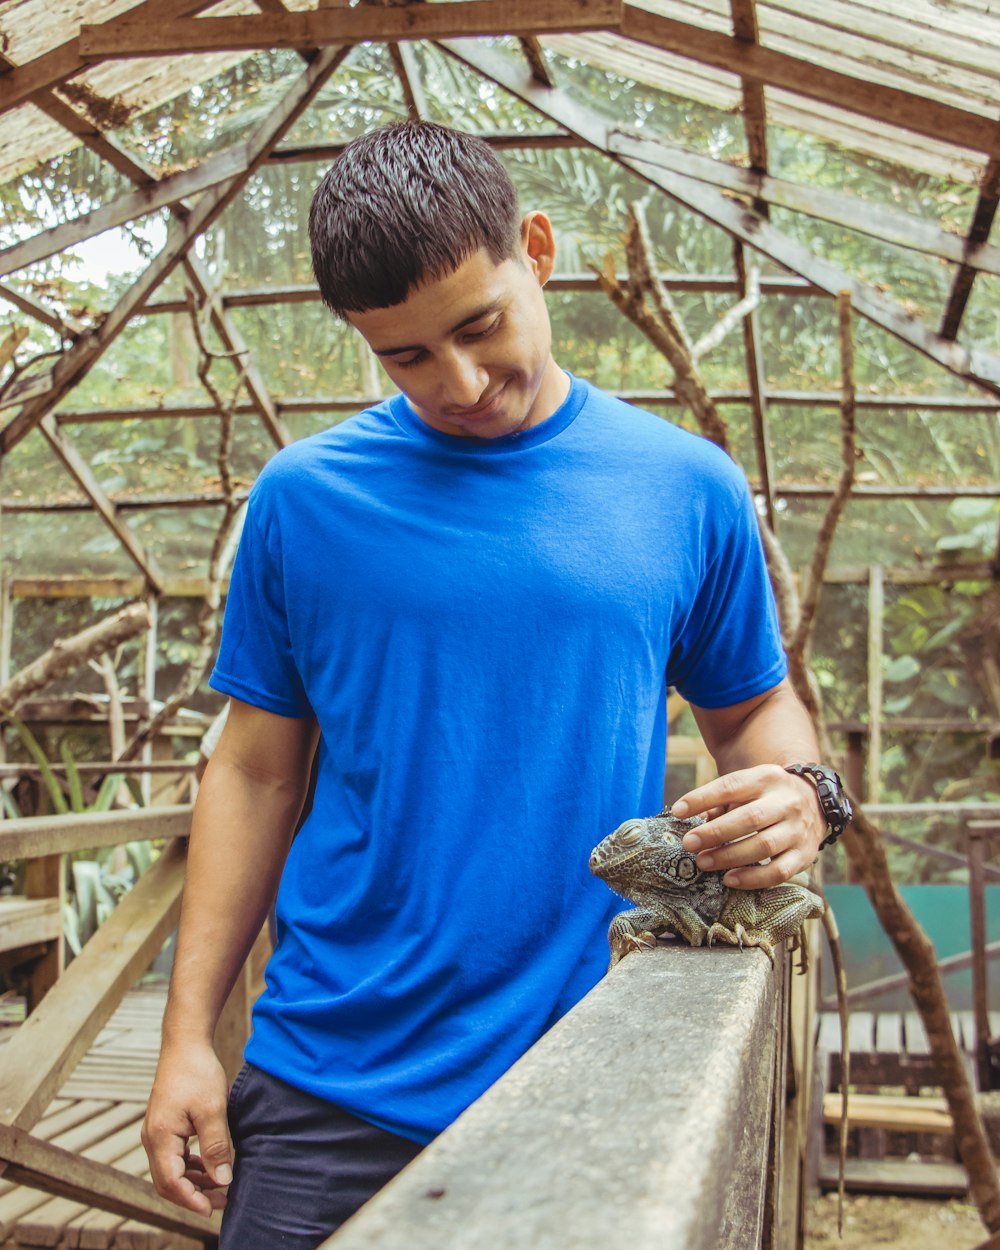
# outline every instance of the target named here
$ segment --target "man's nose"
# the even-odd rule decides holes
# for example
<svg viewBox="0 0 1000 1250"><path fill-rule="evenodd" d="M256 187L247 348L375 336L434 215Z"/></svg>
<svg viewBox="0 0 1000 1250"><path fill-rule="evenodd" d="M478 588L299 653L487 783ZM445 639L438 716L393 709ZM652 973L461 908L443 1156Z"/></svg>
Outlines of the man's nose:
<svg viewBox="0 0 1000 1250"><path fill-rule="evenodd" d="M458 408L468 408L475 407L487 389L489 377L487 370L479 364L472 354L461 352L454 352L445 363L444 383L447 406Z"/></svg>

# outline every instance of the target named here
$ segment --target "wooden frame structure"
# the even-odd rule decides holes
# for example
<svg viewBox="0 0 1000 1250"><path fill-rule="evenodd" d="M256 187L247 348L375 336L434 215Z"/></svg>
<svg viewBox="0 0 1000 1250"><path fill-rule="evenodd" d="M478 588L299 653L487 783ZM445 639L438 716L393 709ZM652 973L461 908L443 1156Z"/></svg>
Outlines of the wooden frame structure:
<svg viewBox="0 0 1000 1250"><path fill-rule="evenodd" d="M42 438L74 499L1 498L0 515L92 511L114 537L135 572L124 577L41 577L19 568L0 595L0 683L7 675L15 603L31 597L144 597L154 617L143 673L143 694L151 702L155 688L156 607L168 596L205 595L207 580L163 566L129 521L151 509L220 507L239 498L221 490L119 495L105 487L76 437L83 426L137 420L218 418L213 403L92 409L73 395L135 318L185 316L189 305L161 292L179 270L227 354L243 362L243 395L233 412L256 422L270 447L287 446L296 415L355 411L374 395L276 395L240 332L234 310L315 302L311 285L221 289L195 247L263 170L335 157L343 137L296 145L287 136L362 42L385 44L410 116L429 115L415 44L423 42L535 110L538 130L487 135L498 150L583 148L594 151L732 238L732 271L712 274L667 273L669 291L746 294L753 257L773 262L760 283L762 298L832 299L847 290L853 312L951 375L939 395L857 394L856 408L1000 415L1000 347L967 339L969 297L1000 276L1000 244L994 226L1000 195L1000 18L984 0L952 0L946 12L931 0L453 0L254 0L253 7L226 0L5 0L0 15L0 182L82 144L130 185L107 204L0 247L0 302L12 309L13 326L35 323L58 336L58 350L39 368L0 378L0 463L31 435ZM7 1052L0 1084L0 1164L10 1176L208 1239L212 1230L166 1206L142 1183L60 1154L30 1134L50 1096L175 921L181 878L184 810L142 814L146 835L173 839L159 861L62 979L54 921L60 886L59 857L71 848L144 835L92 820L24 822L0 836L0 858L30 857L28 899L17 910L0 902L0 943L37 957L32 985L37 1008ZM278 48L297 53L299 70L239 143L165 174L124 137L123 118L176 96L242 58ZM872 204L846 192L796 184L772 171L768 128L777 125L976 187L974 207L961 230L898 205ZM741 165L690 151L650 125L640 133L620 127L561 83L553 52L731 113L743 139ZM36 292L22 274L41 260L159 210L170 214L167 241L105 315L87 322ZM750 476L770 522L778 528L784 501L827 498L833 486L777 478L771 452L770 411L777 406L836 410L841 394L770 388L759 313L742 323L746 384L711 396L716 402L750 409L755 460ZM779 224L782 212L832 225L939 262L949 276L941 306L921 319L893 292L845 270ZM992 559L956 569L839 570L829 578L868 583L876 649L884 581L1000 577L1000 535ZM1000 482L944 485L857 482L850 489L854 499L1000 498ZM880 735L893 724L878 715L869 727L845 726L858 791L865 755L876 778ZM234 1048L246 1028L246 992L240 986L224 1028ZM560 274L549 285L553 291L596 291L593 274ZM678 405L671 389L626 393L639 403Z"/></svg>
<svg viewBox="0 0 1000 1250"><path fill-rule="evenodd" d="M220 14L215 5L159 3L153 23L148 0L104 18L100 0L81 7L85 21L42 43L29 21L35 0L13 5L0 75L0 144L7 125L15 149L22 112L39 109L63 129L66 143L82 141L138 188L89 214L0 249L0 298L63 335L64 345L52 368L0 388L0 455L38 428L86 503L110 528L154 596L166 577L122 516L126 509L215 504L213 496L113 498L103 488L66 428L79 421L122 420L126 412L64 412L67 399L135 315L183 311L155 293L179 265L199 299L210 304L213 323L228 352L246 352L229 310L242 304L317 298L310 288L227 292L214 290L192 248L263 164L334 156L337 144L284 149L281 140L358 41L383 41L389 46L411 114L420 114L422 89L409 43L429 40L485 78L520 97L554 125L547 135L494 135L498 146L584 145L597 150L734 237L734 274L705 280L712 286L742 283L745 247L761 253L798 278L769 280L763 290L798 289L822 297L849 288L855 311L983 392L983 409L1000 411L1000 357L991 346L959 343L964 310L977 275L1000 276L1000 250L988 237L1000 198L1000 119L987 85L1000 82L1000 36L978 0L965 0L948 31L931 35L927 6L886 7L846 0L823 6L732 0L727 22L692 4L657 0L641 7L618 0L545 0L529 4L481 0L393 5L259 2L257 14ZM243 53L280 47L297 49L304 61L302 75L251 138L186 170L162 176L92 118L117 116L94 82L121 83L123 108L140 68L165 56ZM781 118L788 95L854 119L857 131L838 129L864 146L865 127L879 129L868 150L898 142L933 159L973 162L981 192L965 236L902 210L864 203L844 193L796 185L768 174L766 130L772 112ZM738 80L748 159L746 169L689 152L663 138L623 132L558 88L542 52L546 48L589 51L596 63L612 65L616 54L651 64L650 81L678 64L695 65L717 83ZM176 222L169 241L95 330L88 331L17 287L17 272L50 254L165 206ZM954 271L938 330L914 317L888 295L816 255L769 222L772 206L804 214L940 259ZM776 499L817 493L806 483L775 483L768 459L767 405L791 399L765 390L759 333L750 318L745 329L748 387L731 401L751 403L758 454L758 483L771 519ZM290 441L284 414L297 410L346 410L365 397L276 398L250 361L247 402L277 448ZM521 40L523 69L478 37L506 32ZM670 288L692 288L699 279L678 275L666 279ZM999 483L955 492L996 496ZM128 411L128 417L166 415L160 408ZM4 501L12 513L44 503ZM814 394L791 402L823 404L827 397ZM869 484L857 484L853 495L878 494ZM948 398L930 396L921 406L943 405ZM899 487L883 492L899 499L911 493ZM86 107L66 103L74 88ZM581 289L593 279L560 279ZM970 77L959 91L956 66ZM828 40L826 63L816 52ZM20 43L34 55L15 56Z"/></svg>

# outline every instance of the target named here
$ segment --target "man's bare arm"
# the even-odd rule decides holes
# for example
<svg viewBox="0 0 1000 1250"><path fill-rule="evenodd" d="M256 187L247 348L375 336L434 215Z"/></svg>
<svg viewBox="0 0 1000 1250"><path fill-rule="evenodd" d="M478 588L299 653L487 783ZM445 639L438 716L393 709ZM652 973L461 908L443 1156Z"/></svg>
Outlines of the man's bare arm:
<svg viewBox="0 0 1000 1250"><path fill-rule="evenodd" d="M684 837L685 848L698 853L698 865L705 870L727 870L724 883L735 888L756 889L778 884L811 865L828 830L812 783L785 771L783 765L817 760L819 749L810 718L787 680L757 698L722 709L692 708L700 731L722 774L717 779L682 796L672 807L678 817L700 814L710 816L709 823Z"/></svg>
<svg viewBox="0 0 1000 1250"><path fill-rule="evenodd" d="M164 1197L204 1215L225 1202L217 1188L231 1180L232 1153L226 1122L227 1081L211 1045L220 1012L271 906L295 825L303 805L317 733L313 721L281 717L233 699L227 723L202 780L193 816L178 942L165 1017L160 1061L142 1132L155 1186ZM188 1158L187 1141L198 1135L201 1158Z"/></svg>

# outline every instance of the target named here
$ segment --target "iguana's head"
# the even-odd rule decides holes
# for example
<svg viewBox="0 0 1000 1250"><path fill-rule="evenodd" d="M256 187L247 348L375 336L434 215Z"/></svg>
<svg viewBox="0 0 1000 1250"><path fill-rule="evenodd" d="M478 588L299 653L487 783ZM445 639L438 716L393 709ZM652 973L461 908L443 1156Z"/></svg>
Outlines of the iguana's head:
<svg viewBox="0 0 1000 1250"><path fill-rule="evenodd" d="M697 866L695 856L682 848L683 834L705 822L701 816L678 820L665 810L656 816L625 821L593 850L589 862L590 871L618 893L628 898L637 899L641 894L688 891L706 876Z"/></svg>

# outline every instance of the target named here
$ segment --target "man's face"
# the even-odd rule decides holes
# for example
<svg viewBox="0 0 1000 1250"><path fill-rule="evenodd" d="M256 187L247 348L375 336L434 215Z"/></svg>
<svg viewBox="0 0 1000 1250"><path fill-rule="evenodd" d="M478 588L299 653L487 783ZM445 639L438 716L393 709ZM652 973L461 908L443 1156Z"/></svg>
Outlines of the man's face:
<svg viewBox="0 0 1000 1250"><path fill-rule="evenodd" d="M348 320L359 330L419 417L434 429L456 436L501 437L540 423L553 414L568 394L569 381L551 357L551 332L542 289L552 270L554 251L548 219L535 212L524 219L519 257L496 264L485 249L476 252L453 272L412 289L402 304L349 315Z"/></svg>

